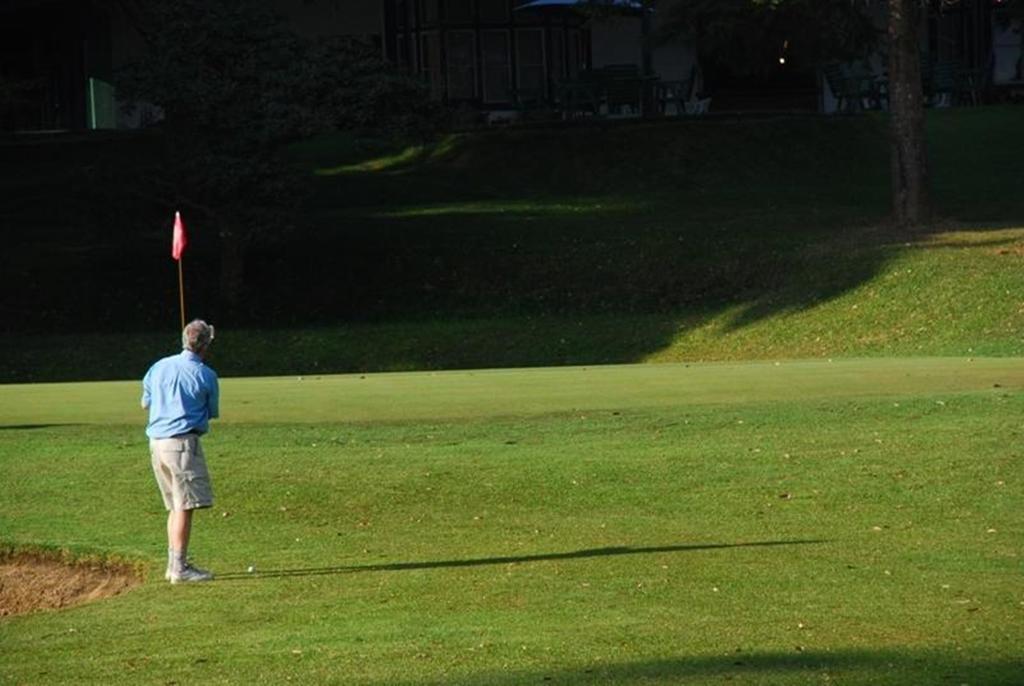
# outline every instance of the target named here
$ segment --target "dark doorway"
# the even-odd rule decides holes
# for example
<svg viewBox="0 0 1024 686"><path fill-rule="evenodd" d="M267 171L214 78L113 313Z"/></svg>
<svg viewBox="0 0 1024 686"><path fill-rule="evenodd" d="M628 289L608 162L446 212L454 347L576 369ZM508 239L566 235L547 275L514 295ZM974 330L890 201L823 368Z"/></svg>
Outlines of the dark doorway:
<svg viewBox="0 0 1024 686"><path fill-rule="evenodd" d="M762 72L755 74L737 74L727 66L711 63L704 67L705 90L713 97L711 105L712 111L816 111L818 107L818 87L816 73L811 69L788 64L780 61L765 68Z"/></svg>

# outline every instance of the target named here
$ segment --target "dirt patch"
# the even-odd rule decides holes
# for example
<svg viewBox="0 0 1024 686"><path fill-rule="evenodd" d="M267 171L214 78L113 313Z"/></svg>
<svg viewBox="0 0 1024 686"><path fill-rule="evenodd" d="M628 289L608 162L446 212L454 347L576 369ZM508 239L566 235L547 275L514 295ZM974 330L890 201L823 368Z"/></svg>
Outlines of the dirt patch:
<svg viewBox="0 0 1024 686"><path fill-rule="evenodd" d="M60 609L118 594L142 582L139 573L130 566L109 563L75 562L33 553L29 554L17 554L0 558L0 617L45 610Z"/></svg>
<svg viewBox="0 0 1024 686"><path fill-rule="evenodd" d="M998 255L1014 255L1019 257L1024 256L1024 243L1000 248L996 251Z"/></svg>

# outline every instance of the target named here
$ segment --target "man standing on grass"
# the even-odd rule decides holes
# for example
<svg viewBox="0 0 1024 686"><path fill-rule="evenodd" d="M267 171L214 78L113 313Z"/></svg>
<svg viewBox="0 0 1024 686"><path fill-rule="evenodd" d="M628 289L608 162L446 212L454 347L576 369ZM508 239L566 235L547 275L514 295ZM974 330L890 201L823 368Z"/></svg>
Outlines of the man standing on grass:
<svg viewBox="0 0 1024 686"><path fill-rule="evenodd" d="M165 578L172 583L207 581L213 578L212 573L189 565L186 557L191 531L193 510L212 506L213 496L200 438L209 429L209 420L219 416L219 387L216 373L204 364L214 337L214 327L198 319L187 324L182 333L183 352L159 360L148 370L143 381L142 407L150 410L146 433L150 440L152 467L167 510L168 563Z"/></svg>

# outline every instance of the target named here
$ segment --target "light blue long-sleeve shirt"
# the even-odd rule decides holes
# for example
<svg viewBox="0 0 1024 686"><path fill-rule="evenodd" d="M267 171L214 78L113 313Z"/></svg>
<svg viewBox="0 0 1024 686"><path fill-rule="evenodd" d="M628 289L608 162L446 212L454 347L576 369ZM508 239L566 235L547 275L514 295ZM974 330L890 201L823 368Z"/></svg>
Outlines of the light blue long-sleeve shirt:
<svg viewBox="0 0 1024 686"><path fill-rule="evenodd" d="M219 389L217 374L204 363L200 356L185 349L180 354L167 357L156 362L148 371L143 380L142 406L149 409L149 419L145 433L151 438L166 438L192 432L202 434L208 431L210 419L219 417Z"/></svg>

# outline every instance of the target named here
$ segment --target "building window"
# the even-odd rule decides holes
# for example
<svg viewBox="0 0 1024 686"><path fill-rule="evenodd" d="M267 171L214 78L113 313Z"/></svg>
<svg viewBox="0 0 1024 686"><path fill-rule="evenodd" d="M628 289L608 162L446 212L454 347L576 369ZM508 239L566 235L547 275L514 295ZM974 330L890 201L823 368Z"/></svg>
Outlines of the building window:
<svg viewBox="0 0 1024 686"><path fill-rule="evenodd" d="M504 30L487 30L481 32L483 67L483 102L507 102L511 100L510 93L511 80L510 65L509 32Z"/></svg>
<svg viewBox="0 0 1024 686"><path fill-rule="evenodd" d="M476 67L474 31L470 30L447 31L445 39L446 57L447 91L449 100L460 100L471 99L476 96Z"/></svg>
<svg viewBox="0 0 1024 686"><path fill-rule="evenodd" d="M420 6L420 16L423 25L436 25L439 20L439 0L419 0Z"/></svg>
<svg viewBox="0 0 1024 686"><path fill-rule="evenodd" d="M420 38L420 73L425 82L430 86L431 94L438 98L442 97L444 92L444 86L441 76L441 68L440 41L437 32L424 32Z"/></svg>
<svg viewBox="0 0 1024 686"><path fill-rule="evenodd" d="M539 94L543 95L545 91L544 33L543 29L516 29L517 80L517 87L524 93Z"/></svg>
<svg viewBox="0 0 1024 686"><path fill-rule="evenodd" d="M584 57L584 47L579 30L570 30L568 33L568 50L567 73L570 78L576 78L581 68L586 68L586 63Z"/></svg>
<svg viewBox="0 0 1024 686"><path fill-rule="evenodd" d="M409 61L407 37L400 33L396 34L395 47L395 59L398 66L404 68L409 68Z"/></svg>
<svg viewBox="0 0 1024 686"><path fill-rule="evenodd" d="M406 0L396 0L394 5L395 11L396 28L400 31L405 31L407 24L407 19L409 12Z"/></svg>
<svg viewBox="0 0 1024 686"><path fill-rule="evenodd" d="M563 80L566 74L565 35L561 29L557 28L551 30L549 34L549 57L547 61L549 78L552 83L557 83Z"/></svg>

